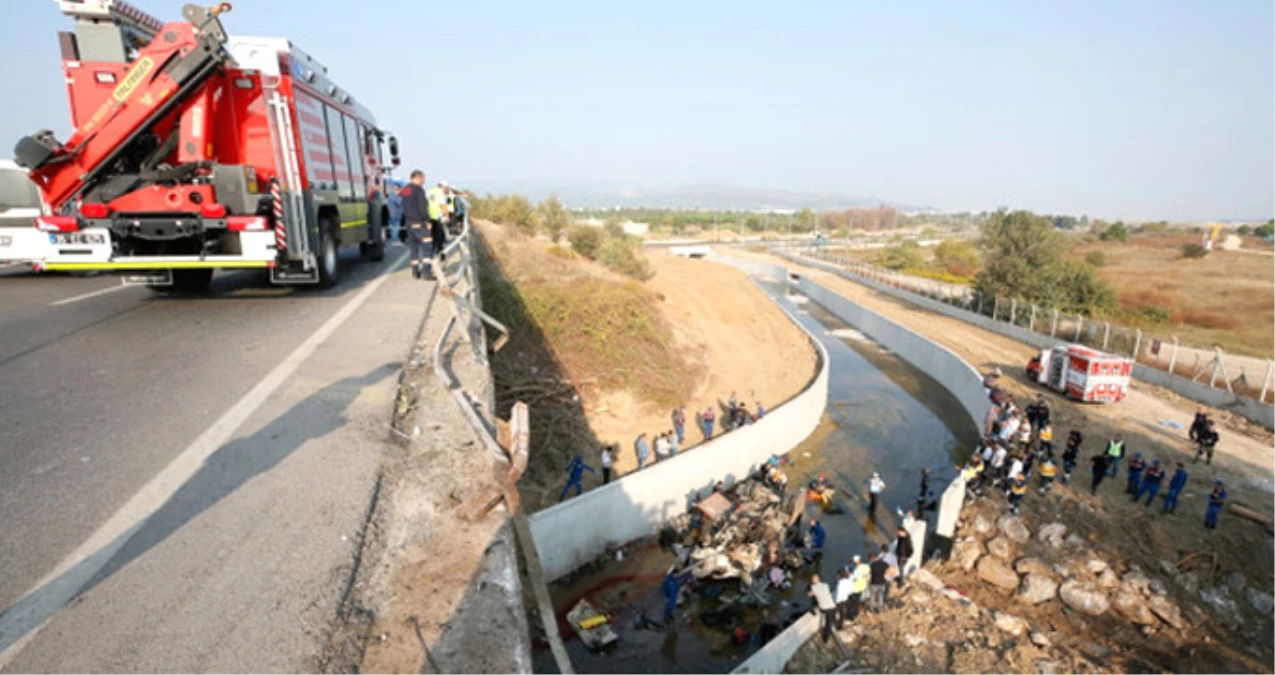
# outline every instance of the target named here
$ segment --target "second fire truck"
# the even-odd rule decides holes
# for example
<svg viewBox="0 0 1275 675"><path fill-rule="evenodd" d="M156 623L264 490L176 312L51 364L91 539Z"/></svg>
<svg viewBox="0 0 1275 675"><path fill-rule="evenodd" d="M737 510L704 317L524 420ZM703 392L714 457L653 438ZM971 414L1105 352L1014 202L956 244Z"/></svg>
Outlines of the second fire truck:
<svg viewBox="0 0 1275 675"><path fill-rule="evenodd" d="M389 220L384 191L386 174L399 163L396 140L378 127L370 111L330 78L326 67L284 38L229 37L219 19L231 5L184 6L183 20L165 23L117 0L54 0L75 23L75 30L58 35L75 131L63 142L46 130L18 141L15 159L28 169L54 214L36 220L51 241L45 266L51 270L107 270L125 273L131 281L188 291L206 289L215 269L267 269L274 283L332 286L340 277L339 248L356 245L369 260L383 258L382 225Z"/></svg>

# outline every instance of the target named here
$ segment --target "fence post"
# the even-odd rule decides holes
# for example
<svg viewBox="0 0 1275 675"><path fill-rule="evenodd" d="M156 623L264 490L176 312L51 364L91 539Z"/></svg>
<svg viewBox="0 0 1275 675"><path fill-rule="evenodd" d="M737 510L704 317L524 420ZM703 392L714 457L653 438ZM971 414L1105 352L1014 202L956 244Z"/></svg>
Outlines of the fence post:
<svg viewBox="0 0 1275 675"><path fill-rule="evenodd" d="M1105 352L1108 348L1108 343L1110 331L1110 323L1105 321L1104 325L1104 329L1102 345L1102 348Z"/></svg>
<svg viewBox="0 0 1275 675"><path fill-rule="evenodd" d="M1017 299L1012 297L1009 319L1009 324L1013 325L1016 320L1016 311Z"/></svg>
<svg viewBox="0 0 1275 675"><path fill-rule="evenodd" d="M978 291L977 296L978 300L977 309L977 314L981 315L983 304L984 297L982 293Z"/></svg>
<svg viewBox="0 0 1275 675"><path fill-rule="evenodd" d="M1034 331L1034 323L1036 316L1037 311L1037 307L1034 303L1031 305L1031 309L1029 319L1029 331Z"/></svg>
<svg viewBox="0 0 1275 675"><path fill-rule="evenodd" d="M1132 357L1135 364L1138 362L1140 344L1142 337L1142 331L1139 329L1135 329L1135 340L1132 352Z"/></svg>
<svg viewBox="0 0 1275 675"><path fill-rule="evenodd" d="M992 317L993 321L997 320L998 311L999 307L999 296L995 296L994 301L993 313Z"/></svg>
<svg viewBox="0 0 1275 675"><path fill-rule="evenodd" d="M1059 316L1059 312L1056 308L1052 310L1052 315L1050 333L1050 337L1052 338L1056 337L1056 333Z"/></svg>
<svg viewBox="0 0 1275 675"><path fill-rule="evenodd" d="M1080 339L1083 327L1083 316L1078 314L1077 317L1077 323L1075 337L1073 342L1080 343Z"/></svg>
<svg viewBox="0 0 1275 675"><path fill-rule="evenodd" d="M1172 336L1172 342L1173 342L1169 360L1168 372L1172 375L1173 374L1177 356L1179 343L1177 336Z"/></svg>
<svg viewBox="0 0 1275 675"><path fill-rule="evenodd" d="M1269 390L1269 385L1275 370L1275 361L1268 360L1267 368L1264 376L1260 394L1258 399L1259 403L1265 403L1266 394Z"/></svg>

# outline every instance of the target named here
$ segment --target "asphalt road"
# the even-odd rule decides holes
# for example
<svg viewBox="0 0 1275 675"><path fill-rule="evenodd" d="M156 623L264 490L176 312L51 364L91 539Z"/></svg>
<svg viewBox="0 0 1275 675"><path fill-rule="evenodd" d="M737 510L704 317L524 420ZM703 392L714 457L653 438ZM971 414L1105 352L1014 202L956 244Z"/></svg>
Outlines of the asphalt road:
<svg viewBox="0 0 1275 675"><path fill-rule="evenodd" d="M256 272L219 275L206 297L163 296L104 277L35 276L13 267L0 270L0 571L0 665L10 671L312 671L315 656L347 582L360 529L373 493L399 368L424 313L429 283L412 281L401 263L402 248L391 248L384 263L366 263L346 254L343 283L329 291L272 288Z"/></svg>

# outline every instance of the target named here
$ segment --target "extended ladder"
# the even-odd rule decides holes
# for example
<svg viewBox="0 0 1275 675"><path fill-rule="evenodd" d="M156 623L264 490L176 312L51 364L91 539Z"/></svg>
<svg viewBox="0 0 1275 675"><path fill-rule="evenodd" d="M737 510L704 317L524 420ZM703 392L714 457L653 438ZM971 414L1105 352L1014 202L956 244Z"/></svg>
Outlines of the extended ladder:
<svg viewBox="0 0 1275 675"><path fill-rule="evenodd" d="M263 78L268 97L269 119L276 163L280 178L283 226L286 234L286 256L281 256L281 262L288 260L301 262L304 275L289 274L287 269L280 270L276 268L272 275L293 282L312 280L317 283L319 279L311 240L309 236L296 141L288 99L279 92L277 78Z"/></svg>

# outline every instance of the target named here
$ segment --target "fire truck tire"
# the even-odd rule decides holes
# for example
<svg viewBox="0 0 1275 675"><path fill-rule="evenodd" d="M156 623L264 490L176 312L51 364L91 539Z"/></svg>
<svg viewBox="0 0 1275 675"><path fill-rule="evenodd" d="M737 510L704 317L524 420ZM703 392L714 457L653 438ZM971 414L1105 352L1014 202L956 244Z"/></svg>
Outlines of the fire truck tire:
<svg viewBox="0 0 1275 675"><path fill-rule="evenodd" d="M384 256L384 242L360 242L360 252L365 259L375 262L383 260Z"/></svg>
<svg viewBox="0 0 1275 675"><path fill-rule="evenodd" d="M330 288L336 285L340 278L339 247L332 223L325 220L325 226L322 231L319 243L318 267L320 288Z"/></svg>

